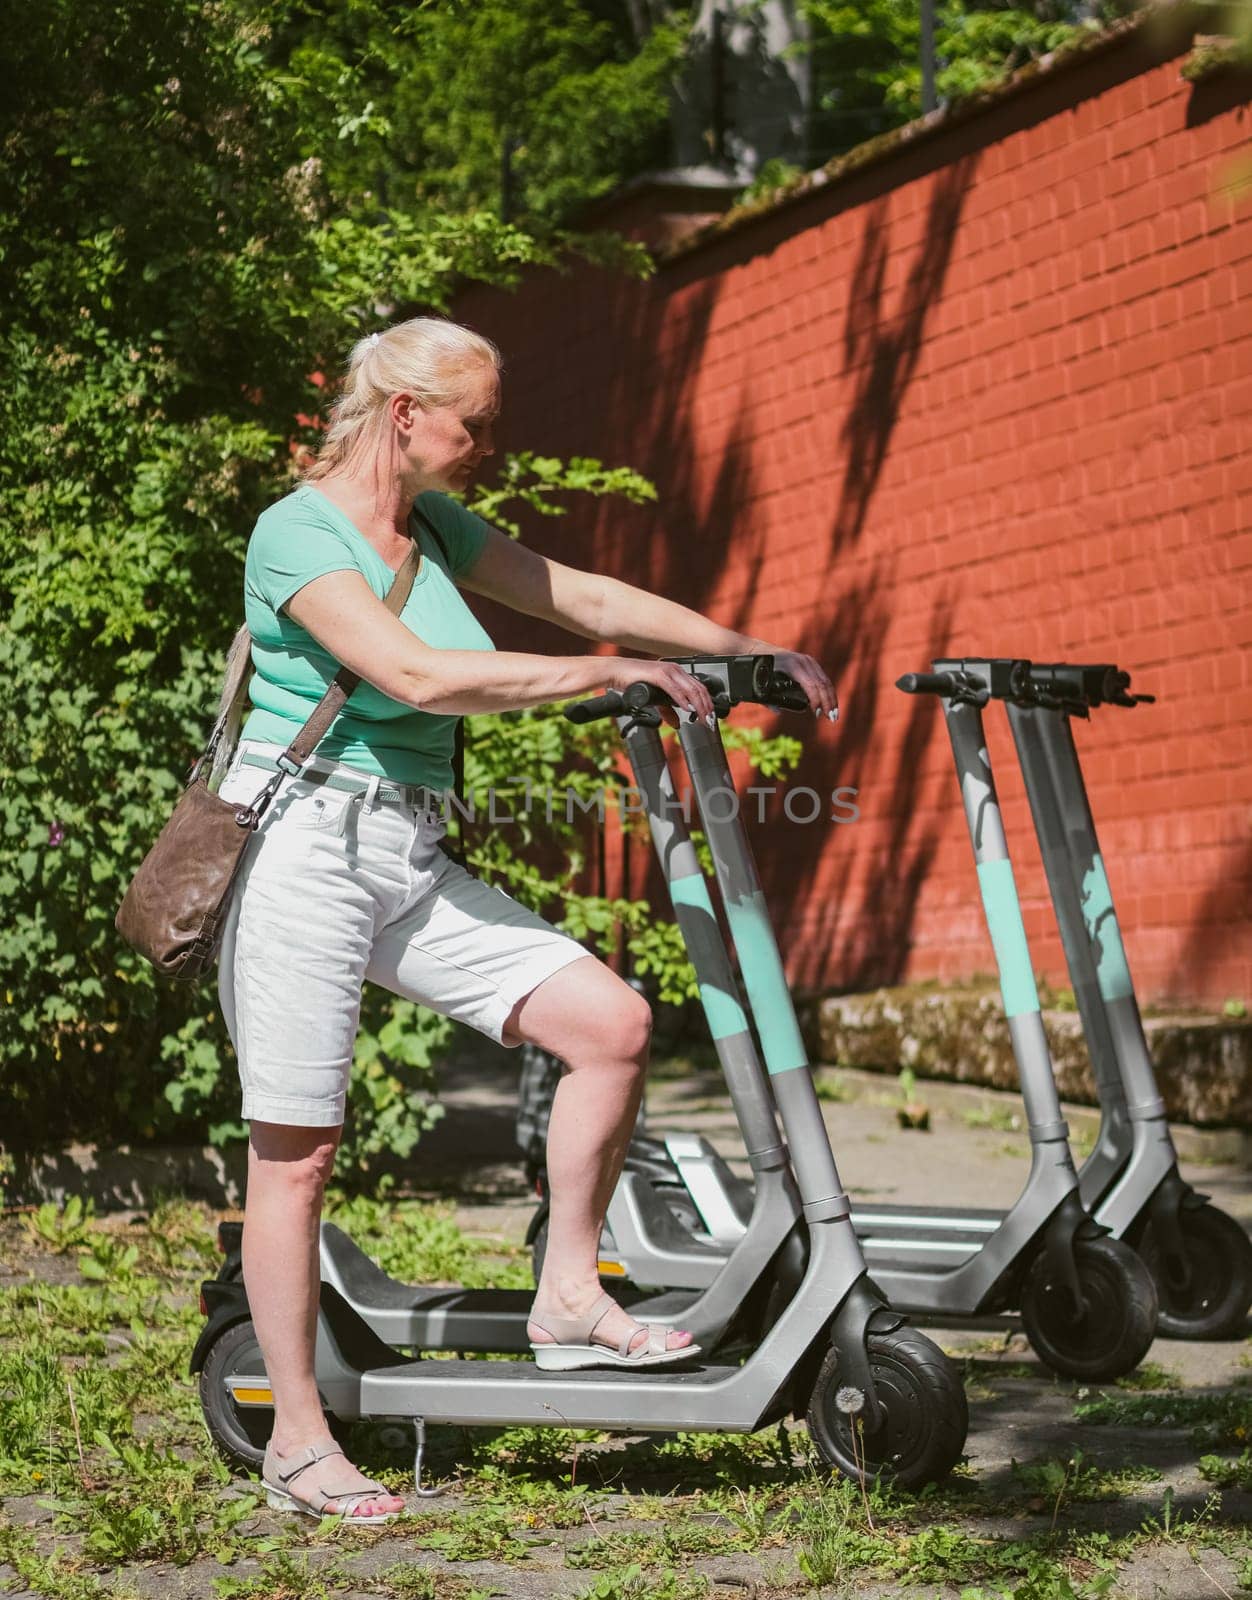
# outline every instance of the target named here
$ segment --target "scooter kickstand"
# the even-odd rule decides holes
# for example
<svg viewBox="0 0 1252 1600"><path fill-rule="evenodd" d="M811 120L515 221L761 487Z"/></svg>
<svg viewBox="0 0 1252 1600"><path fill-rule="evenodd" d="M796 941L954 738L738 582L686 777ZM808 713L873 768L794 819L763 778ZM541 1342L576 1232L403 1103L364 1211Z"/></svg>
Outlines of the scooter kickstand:
<svg viewBox="0 0 1252 1600"><path fill-rule="evenodd" d="M420 1498L431 1498L440 1496L443 1492L440 1487L424 1487L422 1483L422 1472L426 1447L426 1427L424 1418L417 1417L413 1419L415 1438L414 1473L414 1494Z"/></svg>

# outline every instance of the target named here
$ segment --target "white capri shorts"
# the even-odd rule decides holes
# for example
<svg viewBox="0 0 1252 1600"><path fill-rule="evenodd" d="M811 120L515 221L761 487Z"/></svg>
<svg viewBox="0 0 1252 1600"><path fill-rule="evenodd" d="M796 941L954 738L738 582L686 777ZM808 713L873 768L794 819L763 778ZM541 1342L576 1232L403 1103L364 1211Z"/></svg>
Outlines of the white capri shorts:
<svg viewBox="0 0 1252 1600"><path fill-rule="evenodd" d="M337 1127L342 1123L364 979L473 1027L500 1043L515 1004L553 974L577 960L594 959L583 947L498 889L477 879L438 850L445 828L435 811L371 797L371 778L353 769L314 760L305 771L331 773L360 785L355 792L287 777L249 846L235 888L221 948L218 994L240 1067L243 1118L289 1125ZM252 801L272 774L240 760L249 749L275 757L282 747L244 743L220 789L223 799Z"/></svg>

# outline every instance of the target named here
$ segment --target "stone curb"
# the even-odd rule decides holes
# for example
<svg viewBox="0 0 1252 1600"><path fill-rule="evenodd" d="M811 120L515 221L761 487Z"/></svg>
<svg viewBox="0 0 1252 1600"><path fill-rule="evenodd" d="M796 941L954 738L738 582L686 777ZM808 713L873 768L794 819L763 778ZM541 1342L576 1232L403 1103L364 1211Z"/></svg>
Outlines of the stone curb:
<svg viewBox="0 0 1252 1600"><path fill-rule="evenodd" d="M1013 1089L1019 1080L999 991L993 988L941 988L916 985L811 1001L797 1008L811 1061L893 1074L906 1066L920 1078L946 1080L993 1089ZM1197 1016L1148 1016L1143 1023L1169 1120L1204 1127L1252 1129L1252 1020ZM1042 1012L1061 1098L1077 1105L1095 1105L1096 1099L1081 1021L1076 1011L1050 1008Z"/></svg>

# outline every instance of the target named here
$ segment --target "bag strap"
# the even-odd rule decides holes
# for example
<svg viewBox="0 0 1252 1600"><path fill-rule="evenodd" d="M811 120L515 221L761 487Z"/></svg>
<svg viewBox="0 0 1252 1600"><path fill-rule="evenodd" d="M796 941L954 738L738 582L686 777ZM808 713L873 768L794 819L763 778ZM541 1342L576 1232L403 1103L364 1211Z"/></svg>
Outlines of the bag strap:
<svg viewBox="0 0 1252 1600"><path fill-rule="evenodd" d="M343 666L294 739L276 760L278 770L248 809L252 814L254 827L271 803L284 777L298 775L346 701L361 681L360 675ZM383 602L389 612L398 617L408 599L421 559L420 547L414 540L402 566L396 573ZM191 775L193 782L199 770L199 762Z"/></svg>

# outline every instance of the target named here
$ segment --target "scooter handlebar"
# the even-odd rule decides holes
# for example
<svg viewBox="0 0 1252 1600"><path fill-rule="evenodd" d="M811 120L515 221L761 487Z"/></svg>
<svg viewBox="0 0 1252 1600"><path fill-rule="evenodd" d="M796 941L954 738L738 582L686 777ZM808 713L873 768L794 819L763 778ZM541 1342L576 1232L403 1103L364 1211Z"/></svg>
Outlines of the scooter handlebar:
<svg viewBox="0 0 1252 1600"><path fill-rule="evenodd" d="M642 680L631 684L624 691L610 690L599 696L567 706L564 711L565 719L579 725L644 709L651 706L673 705L669 695L658 686ZM762 693L738 696L735 703L750 702L781 710L806 711L810 708L807 696L793 678L783 672L773 671L759 685ZM713 692L714 707L719 717L728 714L731 703L727 697Z"/></svg>

